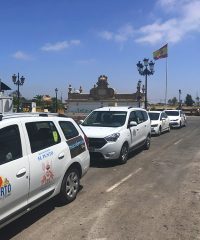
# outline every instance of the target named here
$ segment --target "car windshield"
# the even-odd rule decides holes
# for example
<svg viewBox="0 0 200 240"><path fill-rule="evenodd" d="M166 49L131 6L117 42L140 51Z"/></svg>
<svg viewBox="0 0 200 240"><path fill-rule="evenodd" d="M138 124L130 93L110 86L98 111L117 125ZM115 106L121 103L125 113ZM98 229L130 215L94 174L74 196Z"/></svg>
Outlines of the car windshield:
<svg viewBox="0 0 200 240"><path fill-rule="evenodd" d="M127 112L125 111L93 111L85 120L82 124L82 126L88 126L109 127L119 127L124 125L125 124Z"/></svg>
<svg viewBox="0 0 200 240"><path fill-rule="evenodd" d="M149 112L148 115L149 113L150 120L158 120L160 115L160 113Z"/></svg>
<svg viewBox="0 0 200 240"><path fill-rule="evenodd" d="M165 111L165 113L169 116L179 116L179 111Z"/></svg>

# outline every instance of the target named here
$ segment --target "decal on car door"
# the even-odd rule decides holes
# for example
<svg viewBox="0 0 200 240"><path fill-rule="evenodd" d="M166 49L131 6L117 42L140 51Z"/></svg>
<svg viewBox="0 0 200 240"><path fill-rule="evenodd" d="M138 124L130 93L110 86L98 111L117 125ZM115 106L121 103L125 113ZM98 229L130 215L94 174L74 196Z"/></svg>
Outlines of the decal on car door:
<svg viewBox="0 0 200 240"><path fill-rule="evenodd" d="M43 185L49 183L50 183L50 182L54 177L54 175L51 168L51 165L47 162L48 163L43 163L42 165L43 175L41 179L41 184Z"/></svg>
<svg viewBox="0 0 200 240"><path fill-rule="evenodd" d="M79 137L76 137L72 139L67 141L67 143L69 147L71 155L72 159L73 158L80 154L86 150L85 143L82 137L81 136L77 136Z"/></svg>
<svg viewBox="0 0 200 240"><path fill-rule="evenodd" d="M8 179L0 176L0 200L5 198L11 194L11 189L12 191L11 185Z"/></svg>
<svg viewBox="0 0 200 240"><path fill-rule="evenodd" d="M47 149L47 150L40 152L37 158L37 160L41 161L42 160L47 158L53 155L54 154L52 150L51 149Z"/></svg>

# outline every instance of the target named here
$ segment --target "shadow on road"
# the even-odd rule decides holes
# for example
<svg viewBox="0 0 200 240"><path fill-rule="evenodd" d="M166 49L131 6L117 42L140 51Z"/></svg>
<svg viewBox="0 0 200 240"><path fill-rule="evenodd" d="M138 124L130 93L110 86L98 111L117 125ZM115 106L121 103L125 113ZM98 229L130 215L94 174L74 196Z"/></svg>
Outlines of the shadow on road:
<svg viewBox="0 0 200 240"><path fill-rule="evenodd" d="M30 226L41 218L55 209L55 201L56 200L52 199L38 207L32 211L28 213L17 219L0 230L0 239L4 239L5 240L9 239L13 237L22 231Z"/></svg>
<svg viewBox="0 0 200 240"><path fill-rule="evenodd" d="M113 160L105 160L101 158L97 157L91 156L90 163L90 167L93 168L110 168L115 167L119 165L122 165L117 159ZM138 154L142 151L144 150L141 148L138 149L129 153L129 157L128 160L129 162L131 157L132 158Z"/></svg>
<svg viewBox="0 0 200 240"><path fill-rule="evenodd" d="M4 227L5 228L0 229L0 240L6 240L10 239L24 230L29 227L43 217L51 212L56 208L65 206L66 204L61 203L59 202L57 197L54 197L28 213L17 219ZM79 189L80 192L83 188L82 184Z"/></svg>
<svg viewBox="0 0 200 240"><path fill-rule="evenodd" d="M97 158L92 157L90 161L90 167L95 168L110 168L114 167L118 165L120 165L120 163L116 160L106 160L99 158L95 157Z"/></svg>

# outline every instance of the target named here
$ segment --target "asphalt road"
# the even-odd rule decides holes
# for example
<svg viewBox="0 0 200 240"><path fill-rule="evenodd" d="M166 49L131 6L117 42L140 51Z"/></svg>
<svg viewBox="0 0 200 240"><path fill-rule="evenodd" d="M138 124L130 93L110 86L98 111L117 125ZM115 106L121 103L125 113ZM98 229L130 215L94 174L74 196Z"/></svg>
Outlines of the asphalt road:
<svg viewBox="0 0 200 240"><path fill-rule="evenodd" d="M86 175L81 182L82 187L76 200L71 204L64 206L59 206L55 200L51 200L33 211L10 224L0 231L0 240L10 239L21 240L51 239L62 240L131 240L187 240L200 239L200 117L188 117L188 126L181 129L173 130L169 133L162 134L160 137L152 137L151 148L147 151L139 151L131 155L129 160L126 165L117 165L114 161L110 162L92 161L91 167Z"/></svg>

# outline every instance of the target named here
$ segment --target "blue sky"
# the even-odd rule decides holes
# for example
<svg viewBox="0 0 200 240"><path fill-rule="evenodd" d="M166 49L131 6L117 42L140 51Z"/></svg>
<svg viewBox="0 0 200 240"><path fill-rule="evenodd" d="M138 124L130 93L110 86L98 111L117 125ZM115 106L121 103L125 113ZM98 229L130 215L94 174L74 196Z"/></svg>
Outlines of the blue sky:
<svg viewBox="0 0 200 240"><path fill-rule="evenodd" d="M200 94L200 69L199 65L200 39L200 0L99 0L13 0L9 1L0 1L0 78L15 91L16 87L12 82L11 76L18 72L26 78L25 83L21 89L22 95L30 99L38 94L47 94L54 96L56 86L59 90L58 96L62 95L66 100L68 85L72 83L72 87L78 89L81 85L86 94L97 81L99 75L104 74L108 76L110 85L119 93L131 93L136 91L136 84L140 78L144 83L144 77L140 76L136 67L137 62L146 58L152 59L152 53L167 43L169 48L168 67L168 98L176 96L178 99L178 90L182 89L182 99L188 93L195 97ZM165 58L155 61L155 74L148 78L148 92L149 100L155 102L164 101L165 85Z"/></svg>

